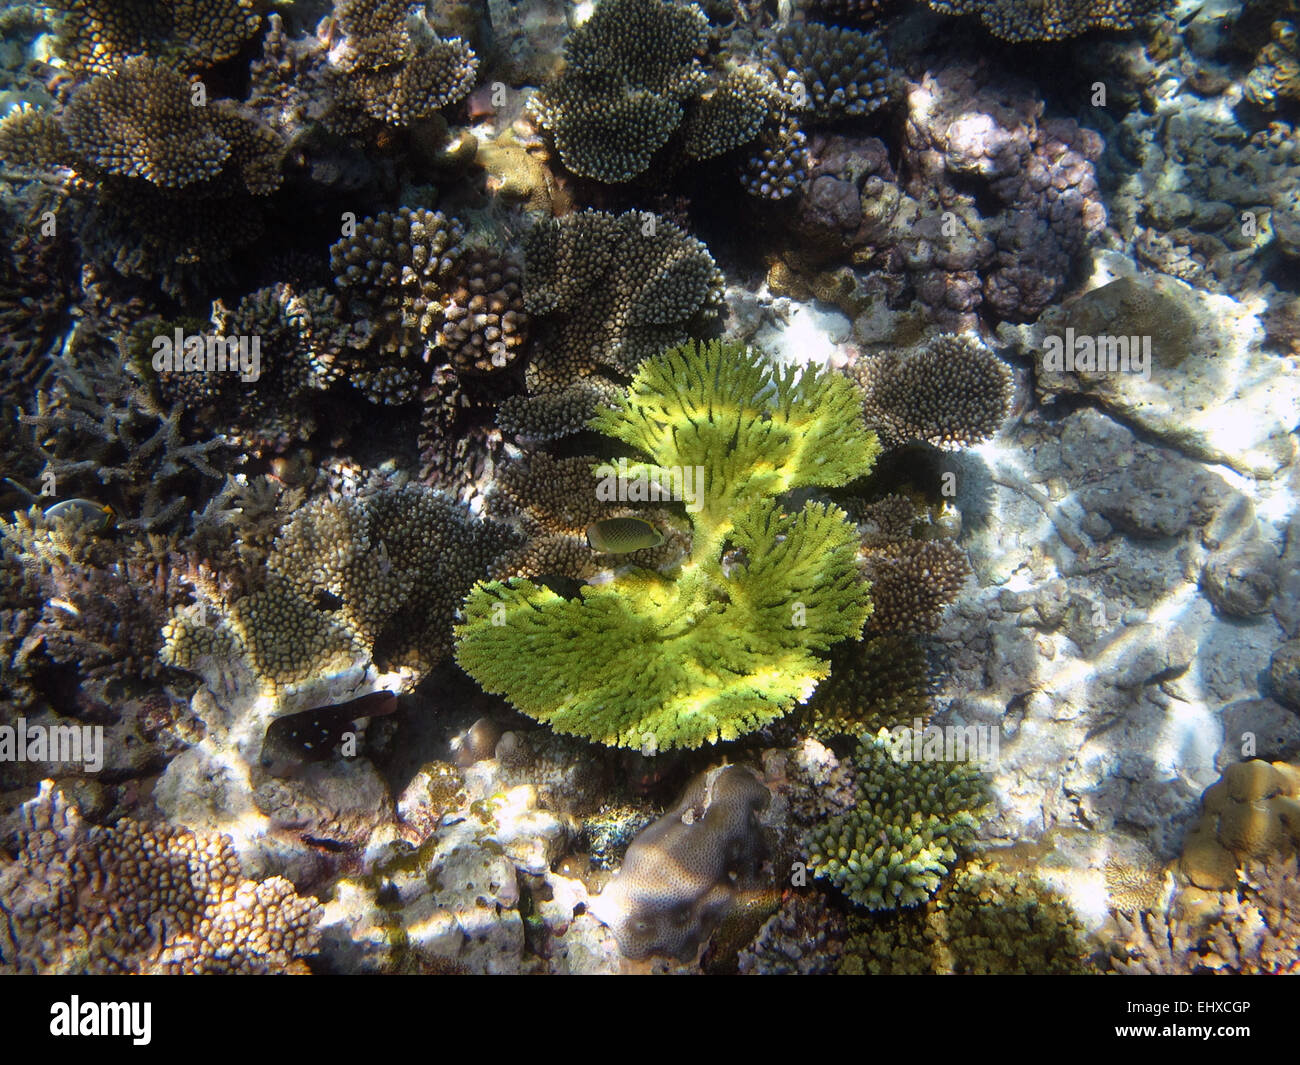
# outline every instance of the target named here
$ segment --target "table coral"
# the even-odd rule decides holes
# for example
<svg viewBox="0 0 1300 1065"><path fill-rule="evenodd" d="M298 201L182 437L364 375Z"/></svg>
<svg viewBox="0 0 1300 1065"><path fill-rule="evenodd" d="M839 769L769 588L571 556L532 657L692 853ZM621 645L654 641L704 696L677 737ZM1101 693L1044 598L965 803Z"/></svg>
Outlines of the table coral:
<svg viewBox="0 0 1300 1065"><path fill-rule="evenodd" d="M792 515L776 504L778 494L802 486L845 484L871 470L878 442L860 423L858 390L841 376L818 372L773 374L760 355L735 346L713 344L678 348L645 362L615 408L593 418L592 427L644 452L652 461L629 464L627 477L660 480L674 470L703 470L704 494L694 505L692 550L675 581L637 568L570 600L525 579L477 585L465 604L465 623L457 628L457 660L488 690L505 694L522 710L557 729L609 744L663 750L733 738L779 717L808 696L829 669L821 653L841 639L858 637L871 608L856 567L856 537L842 510L810 502ZM722 555L731 548L743 552L744 563L726 572Z"/></svg>
<svg viewBox="0 0 1300 1065"><path fill-rule="evenodd" d="M304 960L318 950L320 907L312 898L298 896L289 882L277 876L257 883L240 877L238 861L228 838L164 825L148 826L124 819L111 829L89 825L47 780L35 799L23 805L17 860L0 859L0 970L19 973L167 974L307 972Z"/></svg>

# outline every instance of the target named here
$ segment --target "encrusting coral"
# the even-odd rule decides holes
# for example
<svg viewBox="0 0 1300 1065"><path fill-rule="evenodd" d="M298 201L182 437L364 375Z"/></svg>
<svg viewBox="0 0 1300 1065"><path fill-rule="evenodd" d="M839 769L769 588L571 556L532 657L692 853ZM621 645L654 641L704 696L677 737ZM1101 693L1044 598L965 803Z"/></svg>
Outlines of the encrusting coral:
<svg viewBox="0 0 1300 1065"><path fill-rule="evenodd" d="M242 878L229 838L166 825L148 826L124 819L111 829L88 825L49 781L44 781L36 798L23 805L17 860L0 859L0 972L47 974L307 973L304 959L318 950L320 906L314 899L297 895L291 883L279 876L257 882Z"/></svg>
<svg viewBox="0 0 1300 1065"><path fill-rule="evenodd" d="M859 391L839 374L769 370L761 354L718 343L683 346L646 361L615 407L594 417L592 427L645 453L651 461L629 463L623 476L671 489L675 470L681 497L683 471L703 471L703 490L691 506L692 547L675 580L641 568L618 574L609 584L583 587L580 598L570 600L526 579L477 585L468 598L457 634L457 661L488 690L506 695L519 709L557 729L613 745L662 750L733 738L784 715L830 672L823 653L838 640L858 637L871 607L857 573L857 536L841 509L812 502L791 515L776 502L781 493L804 486L845 484L871 471L879 445L861 423ZM728 567L723 555L736 550L744 560Z"/></svg>
<svg viewBox="0 0 1300 1065"><path fill-rule="evenodd" d="M916 906L932 895L959 855L957 850L974 838L978 811L987 803L984 779L978 771L963 762L919 762L908 759L909 749L898 760L887 732L861 740L853 764L856 782L856 803L849 812L832 817L811 830L809 868L841 889L850 899L871 910Z"/></svg>

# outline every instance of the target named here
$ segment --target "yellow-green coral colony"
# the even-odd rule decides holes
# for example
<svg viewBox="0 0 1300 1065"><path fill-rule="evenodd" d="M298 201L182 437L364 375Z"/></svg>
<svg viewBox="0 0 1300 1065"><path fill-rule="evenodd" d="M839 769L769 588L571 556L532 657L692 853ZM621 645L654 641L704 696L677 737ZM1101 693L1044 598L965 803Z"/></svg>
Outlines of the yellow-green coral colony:
<svg viewBox="0 0 1300 1065"><path fill-rule="evenodd" d="M634 568L569 600L527 579L481 583L469 594L457 633L457 661L488 691L504 695L521 711L562 731L609 745L659 751L736 738L781 717L809 696L830 671L826 654L834 643L859 637L871 609L868 587L859 575L857 531L839 507L810 501L791 514L778 500L786 491L807 486L841 486L871 471L880 446L861 418L861 392L843 376L823 371L773 371L762 354L735 344L713 343L677 347L645 362L624 394L591 421L594 428L635 448L649 460L627 463L627 476L671 483L671 470L702 469L704 489L688 512L693 534L691 552L674 577ZM745 561L727 571L722 556L737 548Z"/></svg>

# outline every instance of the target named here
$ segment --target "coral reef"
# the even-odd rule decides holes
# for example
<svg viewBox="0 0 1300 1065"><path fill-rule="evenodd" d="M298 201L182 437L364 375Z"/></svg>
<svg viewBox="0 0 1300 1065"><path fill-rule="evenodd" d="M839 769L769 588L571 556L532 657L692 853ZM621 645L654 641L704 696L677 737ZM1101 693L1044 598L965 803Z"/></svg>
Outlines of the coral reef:
<svg viewBox="0 0 1300 1065"><path fill-rule="evenodd" d="M228 839L164 825L153 827L125 820L110 829L86 824L72 805L46 780L36 798L24 805L18 859L0 858L0 911L5 918L0 936L0 969L15 973L129 973L142 974L307 972L304 960L318 950L320 907L313 899L298 896L289 882L278 877L256 882L242 878Z"/></svg>
<svg viewBox="0 0 1300 1065"><path fill-rule="evenodd" d="M844 891L853 901L871 910L916 906L932 895L957 858L957 850L974 839L977 812L986 802L983 776L963 763L915 762L905 758L896 761L887 733L861 740L853 762L857 795L851 811L834 817L811 830L809 867Z"/></svg>
<svg viewBox="0 0 1300 1065"><path fill-rule="evenodd" d="M62 27L64 49L69 65L79 71L99 74L111 72L133 57L158 54L180 70L201 70L233 57L258 30L262 18L256 0L129 0L56 0L55 5L67 11Z"/></svg>
<svg viewBox="0 0 1300 1065"><path fill-rule="evenodd" d="M764 849L758 818L771 799L763 783L748 768L726 765L699 775L690 782L677 803L633 840L618 874L592 903L592 912L613 930L623 955L639 959L653 953L669 954L685 960L694 955L734 904L737 891L756 881Z"/></svg>
<svg viewBox="0 0 1300 1065"><path fill-rule="evenodd" d="M423 674L450 651L451 622L464 594L497 555L513 543L513 534L503 526L471 521L456 504L423 486L408 486L357 499L315 501L294 514L270 549L263 587L234 601L212 603L221 618L215 627L189 609L175 614L165 629L164 660L182 669L200 668L211 655L219 661L245 660L253 674L272 688L300 683L321 674L374 661L387 670L407 667Z"/></svg>
<svg viewBox="0 0 1300 1065"><path fill-rule="evenodd" d="M674 4L661 0L601 0L591 18L565 40L565 71L534 97L531 105L540 123L554 139L560 159L571 172L605 182L626 182L647 170L657 152L665 146L684 120L687 103L702 91L707 76L697 57L706 44L707 20L696 4ZM711 149L720 134L729 140L737 133L728 127L752 125L751 110L763 114L763 106L734 83L729 94L723 89L710 113L698 118L690 142L697 153Z"/></svg>
<svg viewBox="0 0 1300 1065"><path fill-rule="evenodd" d="M644 452L652 461L630 464L626 476L671 488L671 471L703 470L703 494L694 501L692 551L675 580L634 568L608 584L585 587L578 599L566 599L544 586L520 579L477 585L465 603L465 621L457 630L457 661L488 690L504 694L520 709L557 729L614 745L663 750L732 738L781 716L808 695L829 670L820 653L843 638L856 638L871 609L855 563L856 537L840 509L812 502L790 515L774 501L778 494L804 485L842 485L870 471L879 447L861 423L859 391L841 376L815 372L772 374L759 355L733 345L687 345L646 361L618 405L593 419L592 427ZM746 562L727 571L722 557L729 548L743 552ZM647 655L633 681L628 665ZM580 659L568 653L575 639L583 645Z"/></svg>

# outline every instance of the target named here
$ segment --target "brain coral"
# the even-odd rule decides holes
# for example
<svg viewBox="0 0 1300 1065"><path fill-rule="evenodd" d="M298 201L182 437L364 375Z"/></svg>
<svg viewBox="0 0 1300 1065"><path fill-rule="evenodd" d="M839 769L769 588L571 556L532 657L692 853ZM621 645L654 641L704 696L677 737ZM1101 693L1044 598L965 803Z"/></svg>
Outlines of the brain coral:
<svg viewBox="0 0 1300 1065"><path fill-rule="evenodd" d="M613 930L623 954L632 959L660 953L686 960L692 957L735 904L737 888L756 878L765 847L758 817L771 801L769 791L750 769L729 764L695 776L675 805L632 841L618 874L592 903L592 913Z"/></svg>
<svg viewBox="0 0 1300 1065"><path fill-rule="evenodd" d="M845 484L870 471L879 447L860 420L860 392L842 376L817 371L772 373L762 355L734 345L687 345L646 361L613 409L598 414L591 427L642 451L651 461L628 463L624 480L650 482L685 499L683 470L704 479L688 511L693 527L692 548L676 579L632 568L606 584L583 587L581 597L568 600L546 587L520 579L477 585L464 605L465 622L457 630L457 661L488 690L504 694L522 711L557 728L611 745L664 749L733 738L781 716L807 697L829 670L823 653L838 640L858 637L871 606L858 575L856 531L839 508L811 502L790 514L776 500L781 493L803 486ZM737 550L744 562L728 567L723 555Z"/></svg>
<svg viewBox="0 0 1300 1065"><path fill-rule="evenodd" d="M986 804L984 777L966 763L895 761L887 732L861 740L854 761L857 794L854 808L812 829L809 867L841 889L850 899L872 910L915 906L931 896L957 858L957 849L974 838L977 811Z"/></svg>
<svg viewBox="0 0 1300 1065"><path fill-rule="evenodd" d="M23 805L17 859L0 858L0 972L31 973L153 974L307 972L303 959L318 950L320 906L313 898L297 896L291 883L277 876L260 882L241 879L238 860L227 836L192 832L166 825L148 826L124 819L110 829L86 824L50 781L44 781L36 798Z"/></svg>

